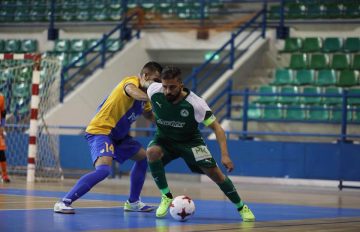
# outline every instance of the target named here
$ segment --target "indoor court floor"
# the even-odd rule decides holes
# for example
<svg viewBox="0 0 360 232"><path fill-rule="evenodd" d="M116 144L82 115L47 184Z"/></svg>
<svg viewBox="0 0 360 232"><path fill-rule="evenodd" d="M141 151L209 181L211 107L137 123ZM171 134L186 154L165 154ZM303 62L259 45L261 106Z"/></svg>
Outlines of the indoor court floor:
<svg viewBox="0 0 360 232"><path fill-rule="evenodd" d="M335 187L300 186L279 184L253 184L245 182L239 182L235 184L241 196L253 211L257 219L255 223L243 222L235 209L214 183L201 182L196 178L190 176L184 180L174 179L169 180L169 185L174 195L187 195L194 200L196 207L195 213L191 219L185 222L177 222L168 214L165 218L157 219L154 212L146 213L124 212L123 205L127 198L129 186L128 176L120 179L108 179L96 186L82 198L73 204L77 214L69 215L53 213L53 204L71 188L76 180L66 180L62 182L28 184L22 179L12 179L11 184L0 183L0 231L32 231L36 232L47 231L145 231L166 232L189 231L197 232L204 231L335 231L360 231L360 189L344 189L340 191ZM148 177L142 192L142 200L155 206L160 202L160 195L152 179Z"/></svg>

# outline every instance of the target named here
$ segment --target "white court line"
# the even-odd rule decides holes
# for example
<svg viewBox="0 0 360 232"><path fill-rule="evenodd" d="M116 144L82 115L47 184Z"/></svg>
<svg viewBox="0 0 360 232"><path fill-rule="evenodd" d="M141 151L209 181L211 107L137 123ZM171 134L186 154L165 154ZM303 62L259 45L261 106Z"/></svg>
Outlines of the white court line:
<svg viewBox="0 0 360 232"><path fill-rule="evenodd" d="M28 209L24 208L22 209L0 209L0 211L17 211L24 210L22 211L27 210L25 211L34 210L53 210L53 208L40 208ZM86 209L84 208L95 209L100 209L115 208L123 208L123 206L111 206L107 207L76 207L78 210L78 208L82 208Z"/></svg>

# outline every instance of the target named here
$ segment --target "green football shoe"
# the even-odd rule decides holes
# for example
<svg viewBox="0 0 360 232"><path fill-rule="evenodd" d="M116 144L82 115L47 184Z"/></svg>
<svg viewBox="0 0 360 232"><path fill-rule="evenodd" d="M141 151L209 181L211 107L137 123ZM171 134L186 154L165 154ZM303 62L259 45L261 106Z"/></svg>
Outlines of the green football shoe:
<svg viewBox="0 0 360 232"><path fill-rule="evenodd" d="M255 221L255 217L251 210L249 209L247 205L244 205L242 209L239 212L239 213L241 216L244 222L250 222Z"/></svg>
<svg viewBox="0 0 360 232"><path fill-rule="evenodd" d="M171 203L173 199L172 198L168 198L166 195L162 195L161 202L156 211L156 217L160 217L159 218L166 216L167 213Z"/></svg>

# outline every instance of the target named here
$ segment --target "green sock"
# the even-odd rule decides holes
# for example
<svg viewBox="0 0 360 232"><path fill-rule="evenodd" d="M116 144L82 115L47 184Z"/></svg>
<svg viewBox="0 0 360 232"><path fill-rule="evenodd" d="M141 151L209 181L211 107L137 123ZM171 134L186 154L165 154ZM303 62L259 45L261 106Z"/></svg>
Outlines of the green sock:
<svg viewBox="0 0 360 232"><path fill-rule="evenodd" d="M149 167L153 178L157 186L161 192L161 193L165 194L169 192L169 190L165 174L165 172L162 161L160 160L156 160L158 161L150 162L149 163Z"/></svg>
<svg viewBox="0 0 360 232"><path fill-rule="evenodd" d="M226 177L224 182L217 185L220 187L220 188L229 199L229 200L235 204L237 208L242 208L244 204L241 200L239 195L236 190L236 189L231 180L227 177Z"/></svg>

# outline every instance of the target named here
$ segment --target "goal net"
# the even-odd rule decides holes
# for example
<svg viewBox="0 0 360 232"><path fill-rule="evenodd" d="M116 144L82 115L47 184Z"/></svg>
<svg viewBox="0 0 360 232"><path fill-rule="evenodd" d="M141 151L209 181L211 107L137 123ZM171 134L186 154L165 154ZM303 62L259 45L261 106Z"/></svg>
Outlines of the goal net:
<svg viewBox="0 0 360 232"><path fill-rule="evenodd" d="M6 121L5 128L6 134L5 138L7 147L6 154L9 176L27 176L27 182L40 181L59 180L64 178L60 164L59 153L59 138L56 128L46 123L46 115L52 107L59 103L61 62L57 59L46 57L36 54L0 54L0 93L5 97L6 115Z"/></svg>

